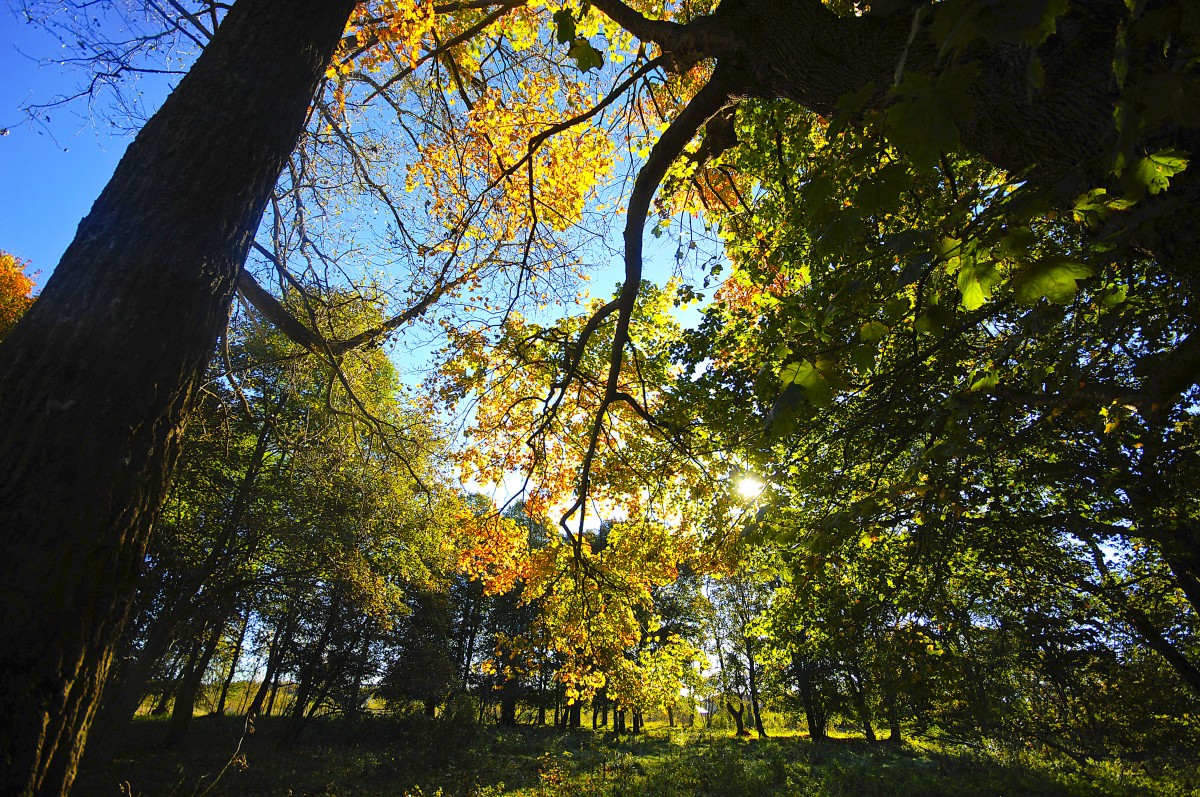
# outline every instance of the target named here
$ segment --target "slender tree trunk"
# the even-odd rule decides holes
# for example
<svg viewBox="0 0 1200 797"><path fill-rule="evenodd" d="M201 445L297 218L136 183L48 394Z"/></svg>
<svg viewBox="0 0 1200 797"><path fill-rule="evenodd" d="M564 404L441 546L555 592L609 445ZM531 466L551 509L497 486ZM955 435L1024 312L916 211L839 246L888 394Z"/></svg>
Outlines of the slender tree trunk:
<svg viewBox="0 0 1200 797"><path fill-rule="evenodd" d="M189 659L185 671L177 689L173 708L164 742L168 746L175 746L182 742L185 737L193 716L197 697L203 682L203 677L224 633L225 621L221 619L210 635Z"/></svg>
<svg viewBox="0 0 1200 797"><path fill-rule="evenodd" d="M253 486L262 468L273 419L282 407L282 400L260 428L255 448L237 490L231 498L222 530L203 564L180 584L166 591L173 597L167 603L171 608L160 613L150 624L145 643L132 663L105 687L103 700L97 712L91 733L93 750L97 747L96 758L101 760L111 757L116 736L132 719L144 695L146 682L151 672L176 639L181 625L199 606L201 590L210 585L221 564L229 555L246 511ZM223 691L218 713L223 713L225 692L228 688L228 682ZM228 603L234 596L224 596L221 603ZM250 557L254 547L253 542L245 556ZM236 654L231 676L237 665Z"/></svg>
<svg viewBox="0 0 1200 797"><path fill-rule="evenodd" d="M341 622L341 593L335 589L331 595L326 622L319 637L302 660L295 698L291 708L291 715L281 741L283 745L291 744L297 740L310 714L307 713L308 706L314 695L328 679L325 654L336 626Z"/></svg>
<svg viewBox="0 0 1200 797"><path fill-rule="evenodd" d="M363 682L367 675L369 664L370 647L372 639L370 633L364 633L361 650L358 657L348 706L346 707L347 715L356 719L360 714L363 707L362 690Z"/></svg>
<svg viewBox="0 0 1200 797"><path fill-rule="evenodd" d="M155 717L165 716L168 712L171 705L171 697L177 691L178 679L174 679L169 684L165 685L155 702L150 711L150 716Z"/></svg>
<svg viewBox="0 0 1200 797"><path fill-rule="evenodd" d="M133 142L32 308L0 346L0 522L6 554L0 568L7 603L0 625L0 792L7 795L61 795L69 791L114 650L129 612L137 572L178 455L184 417L226 318L240 269L268 197L304 124L308 107L355 3L350 0L238 0L181 84Z"/></svg>
<svg viewBox="0 0 1200 797"><path fill-rule="evenodd" d="M240 628L239 634L232 653L231 662L227 676L223 681L217 705L213 712L217 716L224 716L228 694L235 677L248 627L251 612L247 609L244 615Z"/></svg>
<svg viewBox="0 0 1200 797"><path fill-rule="evenodd" d="M865 738L871 743L878 741L873 726L873 717L868 704L862 676L856 664L849 676L851 691L851 696L861 723Z"/></svg>
<svg viewBox="0 0 1200 797"><path fill-rule="evenodd" d="M503 687L500 706L500 715L499 724L505 726L513 726L517 725L516 698L515 694L507 680Z"/></svg>
<svg viewBox="0 0 1200 797"><path fill-rule="evenodd" d="M747 656L750 702L753 722L759 738L767 738L761 716L761 709L757 681L757 671L752 640L748 637L744 637L744 643Z"/></svg>
<svg viewBox="0 0 1200 797"><path fill-rule="evenodd" d="M810 663L794 655L792 667L796 677L796 683L804 710L810 738L815 741L826 739L826 719L814 671L815 667Z"/></svg>
<svg viewBox="0 0 1200 797"><path fill-rule="evenodd" d="M889 698L888 708L889 728L889 734L887 741L891 743L900 744L903 740L898 696L894 693Z"/></svg>
<svg viewBox="0 0 1200 797"><path fill-rule="evenodd" d="M269 647L267 664L262 683L257 691L253 700L247 711L247 717L252 720L261 713L269 691L273 702L272 683L276 681L282 664L284 650L291 632L291 619L290 614L276 630Z"/></svg>
<svg viewBox="0 0 1200 797"><path fill-rule="evenodd" d="M89 736L88 756L97 761L110 761L121 732L135 715L146 695L148 682L153 669L168 653L175 638L176 622L154 624L142 648L122 670L118 677L109 681L104 690L104 700L96 714L95 721Z"/></svg>

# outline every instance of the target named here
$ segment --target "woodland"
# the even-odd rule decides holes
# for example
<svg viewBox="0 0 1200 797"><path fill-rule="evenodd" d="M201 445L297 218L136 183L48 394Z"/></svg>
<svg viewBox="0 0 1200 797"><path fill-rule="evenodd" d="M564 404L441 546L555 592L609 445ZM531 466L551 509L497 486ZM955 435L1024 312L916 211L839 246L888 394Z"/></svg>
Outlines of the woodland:
<svg viewBox="0 0 1200 797"><path fill-rule="evenodd" d="M1200 3L1184 0L254 0L26 0L14 6L69 48L81 91L29 108L32 119L81 101L137 135L58 265L0 259L0 794L848 794L1193 794L1200 790L1200 420L1200 178ZM170 96L145 119L138 81L168 79ZM36 298L29 272L54 267Z"/></svg>

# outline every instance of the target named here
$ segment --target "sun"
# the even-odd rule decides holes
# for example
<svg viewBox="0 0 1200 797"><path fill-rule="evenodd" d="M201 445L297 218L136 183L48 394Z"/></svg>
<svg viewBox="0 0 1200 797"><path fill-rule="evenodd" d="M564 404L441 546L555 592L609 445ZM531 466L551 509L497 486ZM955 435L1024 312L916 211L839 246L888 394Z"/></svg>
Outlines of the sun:
<svg viewBox="0 0 1200 797"><path fill-rule="evenodd" d="M750 500L758 498L766 486L761 480L750 474L746 474L739 479L736 488L738 493L742 498Z"/></svg>

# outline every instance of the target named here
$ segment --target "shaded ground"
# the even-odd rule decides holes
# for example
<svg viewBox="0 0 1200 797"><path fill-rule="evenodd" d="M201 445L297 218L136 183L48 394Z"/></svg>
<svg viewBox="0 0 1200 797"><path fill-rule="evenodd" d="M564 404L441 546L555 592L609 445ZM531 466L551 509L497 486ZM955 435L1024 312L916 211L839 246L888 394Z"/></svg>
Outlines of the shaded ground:
<svg viewBox="0 0 1200 797"><path fill-rule="evenodd" d="M299 743L284 749L277 741L281 727L267 718L254 733L243 737L241 719L197 717L189 739L176 749L162 748L163 722L144 719L135 723L111 763L86 762L72 794L78 797L109 795L204 797L223 795L393 796L494 797L501 795L595 795L599 797L808 797L921 797L986 795L1097 797L1101 795L1200 795L1200 779L1193 770L1178 769L1155 775L1109 763L1082 768L1072 762L1005 756L961 749L871 744L856 740L833 740L819 744L800 737L754 740L711 734L661 730L632 737L531 727L503 729L409 717L400 719L324 720L309 729Z"/></svg>

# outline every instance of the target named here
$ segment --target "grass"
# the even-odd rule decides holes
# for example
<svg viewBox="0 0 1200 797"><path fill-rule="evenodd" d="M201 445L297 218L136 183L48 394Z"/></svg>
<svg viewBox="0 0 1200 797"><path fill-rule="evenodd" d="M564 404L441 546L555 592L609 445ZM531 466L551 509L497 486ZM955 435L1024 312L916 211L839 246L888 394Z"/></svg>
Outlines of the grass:
<svg viewBox="0 0 1200 797"><path fill-rule="evenodd" d="M1200 779L1194 769L1147 770L1106 763L1081 767L1074 762L942 746L869 744L861 740L833 739L816 745L800 735L763 740L731 738L728 734L656 729L636 737L532 727L505 729L429 720L423 717L328 719L309 729L299 743L283 749L277 742L281 725L267 717L254 734L243 738L239 719L197 717L188 741L174 749L159 745L164 729L161 721L144 718L135 722L112 763L86 762L72 794L207 797L222 795L277 795L281 797L500 797L592 796L597 797L869 797L965 797L969 795L1019 795L1023 797L1200 796Z"/></svg>

